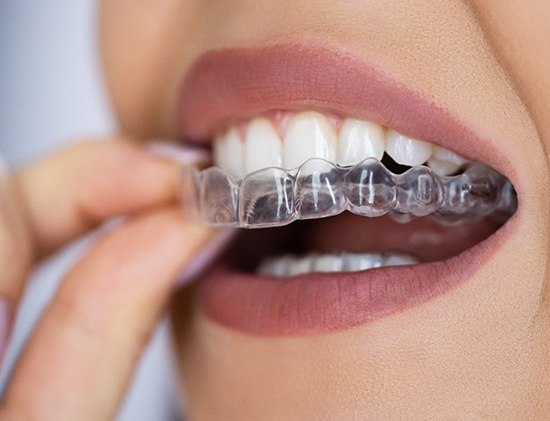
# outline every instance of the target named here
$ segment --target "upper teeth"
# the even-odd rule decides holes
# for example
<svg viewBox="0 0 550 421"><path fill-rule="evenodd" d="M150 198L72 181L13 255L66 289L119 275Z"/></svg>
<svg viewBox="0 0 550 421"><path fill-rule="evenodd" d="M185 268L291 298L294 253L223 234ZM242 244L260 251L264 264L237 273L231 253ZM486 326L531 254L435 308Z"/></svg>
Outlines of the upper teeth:
<svg viewBox="0 0 550 421"><path fill-rule="evenodd" d="M313 112L299 114L290 120L283 144L283 162L284 168L291 169L299 166L310 158L321 158L329 161L334 162L336 157L337 143L337 139L336 134L329 122L323 115Z"/></svg>
<svg viewBox="0 0 550 421"><path fill-rule="evenodd" d="M370 157L381 159L384 153L386 143L382 126L370 122L349 118L342 123L339 134L338 163L342 165L354 165L363 160Z"/></svg>
<svg viewBox="0 0 550 421"><path fill-rule="evenodd" d="M436 172L442 175L450 174L454 173L461 167L466 163L466 160L453 152L449 150L439 146L434 146L433 151L429 160L428 161L428 165Z"/></svg>
<svg viewBox="0 0 550 421"><path fill-rule="evenodd" d="M387 135L387 139L386 152L398 163L404 165L414 166L422 164L428 160L431 157L433 149L433 145L427 142L417 140L413 139L393 130L388 130Z"/></svg>
<svg viewBox="0 0 550 421"><path fill-rule="evenodd" d="M244 145L244 170L248 173L264 168L272 166L278 167L282 167L282 145L278 135L269 121L264 118L258 118L251 121L248 128Z"/></svg>
<svg viewBox="0 0 550 421"><path fill-rule="evenodd" d="M214 160L216 165L231 174L240 177L260 169L268 167L296 168L310 158L321 158L344 166L353 165L369 157L381 159L385 151L398 164L414 166L426 163L439 175L448 175L454 173L467 161L450 150L423 141L414 139L375 123L351 118L344 119L337 134L334 127L323 114L311 111L298 113L290 119L287 130L282 140L269 119L262 117L252 119L247 126L243 137L236 127L229 128L226 132L217 137L214 143Z"/></svg>

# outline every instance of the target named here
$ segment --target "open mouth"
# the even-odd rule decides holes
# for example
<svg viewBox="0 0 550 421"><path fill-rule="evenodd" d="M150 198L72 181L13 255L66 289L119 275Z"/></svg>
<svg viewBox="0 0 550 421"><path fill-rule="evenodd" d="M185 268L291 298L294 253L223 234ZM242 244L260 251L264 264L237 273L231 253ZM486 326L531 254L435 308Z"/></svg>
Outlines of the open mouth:
<svg viewBox="0 0 550 421"><path fill-rule="evenodd" d="M185 138L211 145L214 167L187 173L184 184L187 206L192 205L205 223L215 226L241 228L214 269L199 284L200 302L205 313L217 322L245 332L262 335L289 335L315 333L345 328L380 318L436 297L469 277L495 251L507 232L503 226L517 210L517 195L505 172L510 168L504 156L443 109L353 57L324 48L281 45L258 49L224 50L205 54L195 63L183 85L180 106L180 118Z"/></svg>

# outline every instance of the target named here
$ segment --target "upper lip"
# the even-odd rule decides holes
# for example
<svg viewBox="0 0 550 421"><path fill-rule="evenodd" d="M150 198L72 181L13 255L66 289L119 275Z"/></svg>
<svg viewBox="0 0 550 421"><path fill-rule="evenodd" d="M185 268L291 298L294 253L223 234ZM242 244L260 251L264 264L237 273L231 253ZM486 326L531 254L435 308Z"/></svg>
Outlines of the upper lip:
<svg viewBox="0 0 550 421"><path fill-rule="evenodd" d="M270 110L304 110L319 109L376 122L412 137L448 148L466 158L483 162L512 179L513 171L509 161L498 149L494 141L482 137L434 100L411 88L375 66L340 49L298 44L280 44L255 48L233 48L206 52L196 60L187 74L181 87L177 109L179 126L184 139L195 142L210 142L215 132L233 121L251 118Z"/></svg>

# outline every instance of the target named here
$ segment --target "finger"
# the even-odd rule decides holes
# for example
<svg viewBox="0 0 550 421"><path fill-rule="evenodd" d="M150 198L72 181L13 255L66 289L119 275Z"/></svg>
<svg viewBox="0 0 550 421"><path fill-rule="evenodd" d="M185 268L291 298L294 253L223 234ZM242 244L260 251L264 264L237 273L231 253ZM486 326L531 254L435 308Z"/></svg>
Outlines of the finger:
<svg viewBox="0 0 550 421"><path fill-rule="evenodd" d="M5 287L23 278L25 275L24 271L30 265L32 257L32 248L30 243L28 230L20 211L16 197L13 179L4 161L0 155L0 268L2 268L2 273L0 277L0 296L5 296L8 291Z"/></svg>
<svg viewBox="0 0 550 421"><path fill-rule="evenodd" d="M29 233L20 212L14 191L12 179L9 172L0 155L0 266L1 270L0 279L0 366L2 361L5 349L8 341L11 322L12 306L21 292L28 269L31 265L33 253Z"/></svg>
<svg viewBox="0 0 550 421"><path fill-rule="evenodd" d="M138 217L105 237L74 269L63 282L59 291L45 314L21 359L5 398L4 414L16 417L24 415L23 419L51 419L62 420L111 419L115 414L139 356L164 308L176 276L183 266L211 236L211 232L205 227L183 223L177 210L162 210Z"/></svg>
<svg viewBox="0 0 550 421"><path fill-rule="evenodd" d="M123 141L96 141L77 145L57 153L39 162L21 170L16 175L20 192L20 200L27 213L30 229L33 235L38 255L42 255L96 226L107 218L151 208L175 200L177 190L178 174L176 165L152 155L142 148Z"/></svg>

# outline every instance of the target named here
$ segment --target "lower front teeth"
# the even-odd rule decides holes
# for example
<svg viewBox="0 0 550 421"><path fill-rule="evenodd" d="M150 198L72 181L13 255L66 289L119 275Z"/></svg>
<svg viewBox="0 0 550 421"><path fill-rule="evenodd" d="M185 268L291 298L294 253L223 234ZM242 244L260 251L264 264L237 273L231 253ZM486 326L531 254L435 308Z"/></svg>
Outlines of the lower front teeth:
<svg viewBox="0 0 550 421"><path fill-rule="evenodd" d="M393 253L382 254L374 253L343 253L339 254L313 254L301 257L285 256L264 260L257 270L259 274L279 277L294 276L307 273L318 272L326 273L335 272L346 272L361 271L378 267L417 264L418 260L408 255Z"/></svg>
<svg viewBox="0 0 550 421"><path fill-rule="evenodd" d="M286 225L298 219L321 218L338 214L346 210L362 216L375 217L387 214L399 222L407 222L414 218L431 215L441 222L453 224L471 221L493 214L504 219L514 213L517 205L515 192L509 180L488 167L478 164L472 166L463 173L452 177L440 176L426 166L416 166L402 174L393 174L376 158L369 158L352 167L342 167L321 159L310 159L295 170L288 171L281 168L271 167L254 172L241 179L237 179L214 166L201 172L191 169L184 173L183 187L186 207L196 211L203 222L213 226L228 226L248 228L260 228Z"/></svg>

